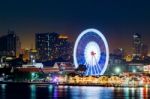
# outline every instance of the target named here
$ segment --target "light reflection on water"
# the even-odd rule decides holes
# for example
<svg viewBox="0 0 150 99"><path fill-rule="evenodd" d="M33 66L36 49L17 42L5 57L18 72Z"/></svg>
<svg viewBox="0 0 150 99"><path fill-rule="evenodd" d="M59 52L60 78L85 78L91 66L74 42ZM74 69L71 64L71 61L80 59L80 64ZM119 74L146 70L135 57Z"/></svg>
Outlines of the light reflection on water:
<svg viewBox="0 0 150 99"><path fill-rule="evenodd" d="M76 87L71 87L71 92L70 93L72 97L72 99L79 99L80 96L80 99L104 99L104 97L109 98L109 97L113 97L112 94L113 96L112 92L113 94L113 88L109 87L88 87L84 86L80 87L81 86L74 86Z"/></svg>
<svg viewBox="0 0 150 99"><path fill-rule="evenodd" d="M22 84L18 85L14 84L10 85L5 84L1 84L0 87L0 99L38 99L76 99L117 99L149 99L150 97L150 89L145 87L132 88L128 87L116 87L118 88L110 87L99 87L93 86L95 87L89 86L64 86L46 85L33 85L35 84L29 85L24 85Z"/></svg>
<svg viewBox="0 0 150 99"><path fill-rule="evenodd" d="M1 89L1 99L5 99L5 92L6 84L2 84L1 87L2 91Z"/></svg>
<svg viewBox="0 0 150 99"><path fill-rule="evenodd" d="M36 99L36 85L30 85L30 92L31 90L30 95L31 93L30 99Z"/></svg>
<svg viewBox="0 0 150 99"><path fill-rule="evenodd" d="M127 87L125 88L124 89L124 93L125 99L129 99L129 88Z"/></svg>

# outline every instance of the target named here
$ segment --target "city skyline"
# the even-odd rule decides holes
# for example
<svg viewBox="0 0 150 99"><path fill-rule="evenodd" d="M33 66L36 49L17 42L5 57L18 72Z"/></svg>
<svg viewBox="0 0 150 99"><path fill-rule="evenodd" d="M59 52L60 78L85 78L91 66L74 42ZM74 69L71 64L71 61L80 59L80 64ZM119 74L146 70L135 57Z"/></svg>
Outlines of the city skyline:
<svg viewBox="0 0 150 99"><path fill-rule="evenodd" d="M23 49L27 47L30 48L34 45L35 40L34 35L38 32L54 32L66 34L70 37L73 42L80 33L84 30L88 28L95 28L101 31L105 36L108 41L109 46L111 51L116 48L121 47L129 51L132 49L132 36L134 33L138 33L142 35L143 40L146 45L150 46L149 44L150 28L149 30L150 21L149 17L150 7L149 8L150 1L137 1L133 0L121 1L118 0L115 2L111 0L109 2L96 0L90 1L67 1L69 0L63 1L35 1L37 2L30 1L26 1L22 2L17 0L15 1L2 1L0 5L1 16L0 17L0 36L6 34L8 29L14 30L20 37L22 44Z"/></svg>

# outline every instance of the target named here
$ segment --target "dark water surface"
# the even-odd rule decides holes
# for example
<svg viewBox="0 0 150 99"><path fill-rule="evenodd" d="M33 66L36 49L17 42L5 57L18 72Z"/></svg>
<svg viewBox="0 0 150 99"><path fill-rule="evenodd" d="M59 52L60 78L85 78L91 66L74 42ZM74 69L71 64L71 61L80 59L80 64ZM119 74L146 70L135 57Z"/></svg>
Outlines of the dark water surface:
<svg viewBox="0 0 150 99"><path fill-rule="evenodd" d="M99 87L93 86L95 87L87 86L61 86L38 84L39 85L31 84L33 85L28 85L18 84L20 85L14 84L0 84L0 99L150 99L150 89L145 87L143 89L142 87L136 88L130 88L126 87L124 88L118 87L120 88L106 87Z"/></svg>

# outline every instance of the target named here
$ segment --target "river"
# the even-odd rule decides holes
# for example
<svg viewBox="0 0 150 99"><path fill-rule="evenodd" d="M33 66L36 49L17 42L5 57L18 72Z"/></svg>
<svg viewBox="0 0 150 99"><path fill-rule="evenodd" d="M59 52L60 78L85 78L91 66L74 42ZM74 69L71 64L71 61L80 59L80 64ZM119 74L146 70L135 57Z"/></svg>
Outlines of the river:
<svg viewBox="0 0 150 99"><path fill-rule="evenodd" d="M150 89L145 87L130 88L128 87L107 87L89 86L60 86L44 84L6 84L0 84L0 99L149 99L150 97Z"/></svg>

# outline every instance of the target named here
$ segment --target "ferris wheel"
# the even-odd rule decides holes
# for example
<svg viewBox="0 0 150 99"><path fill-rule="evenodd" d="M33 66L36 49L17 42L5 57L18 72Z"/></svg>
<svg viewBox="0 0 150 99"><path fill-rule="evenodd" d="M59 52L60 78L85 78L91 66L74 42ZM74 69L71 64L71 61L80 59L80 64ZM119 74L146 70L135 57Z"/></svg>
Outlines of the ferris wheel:
<svg viewBox="0 0 150 99"><path fill-rule="evenodd" d="M83 31L78 37L75 43L74 47L73 56L75 66L77 69L79 65L84 65L86 66L86 70L84 74L87 75L103 75L107 67L109 59L109 49L108 44L106 39L102 33L96 29L87 29Z"/></svg>

